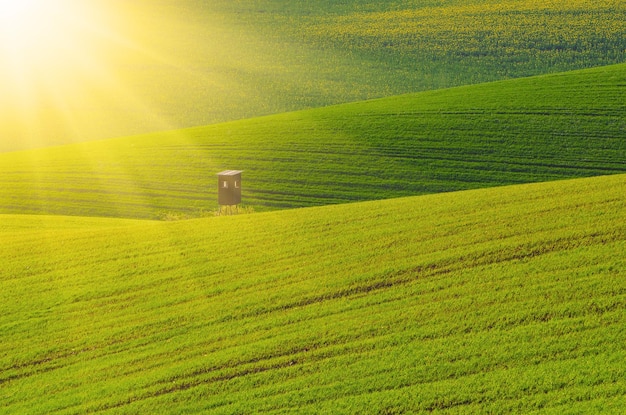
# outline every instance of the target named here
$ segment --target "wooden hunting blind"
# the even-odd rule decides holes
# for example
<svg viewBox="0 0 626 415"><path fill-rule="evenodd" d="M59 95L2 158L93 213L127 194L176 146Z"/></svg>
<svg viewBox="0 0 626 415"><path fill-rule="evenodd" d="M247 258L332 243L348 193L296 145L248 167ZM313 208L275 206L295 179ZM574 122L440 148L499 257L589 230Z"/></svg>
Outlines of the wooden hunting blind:
<svg viewBox="0 0 626 415"><path fill-rule="evenodd" d="M218 204L222 206L229 206L241 204L241 175L242 171L236 170L227 170L218 173Z"/></svg>

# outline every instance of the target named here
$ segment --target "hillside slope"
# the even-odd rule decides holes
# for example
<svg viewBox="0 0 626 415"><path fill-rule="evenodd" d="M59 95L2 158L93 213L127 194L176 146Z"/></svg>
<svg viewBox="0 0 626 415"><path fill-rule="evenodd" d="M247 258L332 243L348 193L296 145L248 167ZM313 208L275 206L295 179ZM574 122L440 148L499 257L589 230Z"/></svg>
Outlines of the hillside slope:
<svg viewBox="0 0 626 415"><path fill-rule="evenodd" d="M287 413L482 413L581 412L622 413L626 408L626 195L626 175L496 188L365 203L166 223L53 217L2 216L0 223L0 331L3 351L0 355L0 412L40 414L115 413Z"/></svg>
<svg viewBox="0 0 626 415"><path fill-rule="evenodd" d="M59 72L55 77L48 68L17 68L0 78L0 151L113 137L201 125L419 91L619 63L626 61L626 4L620 0L550 0L509 0L505 1L461 0L434 1L414 0L357 0L312 2L277 0L187 0L183 1L149 0L94 0L115 23L98 28L108 35L97 44L86 43L82 58L100 57L89 65L77 55L70 59L62 53L51 61ZM20 88L14 88L25 75L36 76ZM5 56L1 51L0 62L10 62L19 56ZM67 40L65 48L76 44Z"/></svg>
<svg viewBox="0 0 626 415"><path fill-rule="evenodd" d="M216 173L225 169L243 169L243 202L258 211L349 202L501 185L626 172L626 64L579 71L421 93L163 133L39 150L0 154L0 213L38 213L146 218L156 218L168 213L191 216L216 208Z"/></svg>

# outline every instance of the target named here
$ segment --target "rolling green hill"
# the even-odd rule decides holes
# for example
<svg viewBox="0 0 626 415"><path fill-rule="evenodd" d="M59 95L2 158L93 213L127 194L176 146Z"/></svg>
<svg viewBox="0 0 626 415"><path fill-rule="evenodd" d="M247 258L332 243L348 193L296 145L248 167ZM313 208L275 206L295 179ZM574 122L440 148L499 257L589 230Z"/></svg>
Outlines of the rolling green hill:
<svg viewBox="0 0 626 415"><path fill-rule="evenodd" d="M7 93L16 79L0 79L0 151L181 128L407 93L619 63L626 61L626 4L620 0L551 0L513 0L501 1L469 0L383 0L316 1L258 0L249 1L215 0L168 1L164 0L113 0L92 2L107 7L118 23L107 27L109 36L85 54L102 52L100 59L82 66L72 62L54 62L76 76L63 82L46 78L46 69L36 68L41 78L24 86L18 97ZM23 101L31 104L19 109Z"/></svg>
<svg viewBox="0 0 626 415"><path fill-rule="evenodd" d="M116 11L107 15L120 31L93 27L103 48L82 60L69 59L22 84L3 76L0 80L0 343L0 414L251 413L477 413L622 413L626 411L626 37L626 3L619 1L365 0L306 2L275 0L230 1L115 0L98 2ZM243 201L254 214L215 218L217 171L243 169ZM10 152L6 151L76 141L84 143ZM171 223L144 219L192 219ZM0 54L0 62L20 62Z"/></svg>
<svg viewBox="0 0 626 415"><path fill-rule="evenodd" d="M626 64L427 92L162 133L44 149L0 154L0 213L26 213L145 218L201 216L216 208L216 173L225 169L243 169L243 202L257 211L331 204L531 182L626 172Z"/></svg>
<svg viewBox="0 0 626 415"><path fill-rule="evenodd" d="M623 413L626 408L626 174L603 177L495 188L363 203L174 222L146 222L114 219L0 215L0 339L0 412L37 414L210 413L507 413Z"/></svg>

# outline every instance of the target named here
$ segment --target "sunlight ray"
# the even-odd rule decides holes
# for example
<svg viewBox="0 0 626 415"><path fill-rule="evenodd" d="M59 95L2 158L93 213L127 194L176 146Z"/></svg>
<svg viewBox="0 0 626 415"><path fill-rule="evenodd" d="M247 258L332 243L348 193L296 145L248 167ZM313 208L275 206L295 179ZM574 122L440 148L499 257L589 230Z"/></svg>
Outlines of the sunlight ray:
<svg viewBox="0 0 626 415"><path fill-rule="evenodd" d="M133 120L147 120L157 128L167 129L170 123L150 107L120 75L120 68L132 60L150 61L167 64L168 59L145 47L134 39L128 16L113 9L115 3L97 2L86 3L73 0L0 0L0 104L3 132L10 131L0 138L0 152L22 147L34 147L86 140L85 131L93 131L105 126L121 116ZM25 146L23 140L31 141Z"/></svg>

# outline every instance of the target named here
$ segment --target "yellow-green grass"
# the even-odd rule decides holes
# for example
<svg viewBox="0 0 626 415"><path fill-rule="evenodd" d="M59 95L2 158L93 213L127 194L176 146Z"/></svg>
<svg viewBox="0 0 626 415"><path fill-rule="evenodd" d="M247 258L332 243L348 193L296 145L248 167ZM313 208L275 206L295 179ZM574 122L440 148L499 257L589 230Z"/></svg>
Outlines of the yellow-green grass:
<svg viewBox="0 0 626 415"><path fill-rule="evenodd" d="M350 202L512 184L626 172L626 64L599 68L427 92L155 134L37 150L0 154L0 213L25 213L146 218L203 216L217 207L215 173L225 169L243 169L243 203L259 211Z"/></svg>
<svg viewBox="0 0 626 415"><path fill-rule="evenodd" d="M112 52L112 58L101 63L99 82L77 79L72 90L56 90L52 83L50 96L41 98L29 114L12 113L10 101L0 115L0 151L44 144L112 137L200 125L433 89L549 73L624 62L626 58L626 4L620 0L525 0L509 1L460 0L446 1L403 0L395 1L367 0L296 2L261 0L238 2L228 0L169 2L111 0L107 2L114 12L133 26L129 43L136 43L139 49Z"/></svg>
<svg viewBox="0 0 626 415"><path fill-rule="evenodd" d="M17 215L0 215L0 412L37 414L134 413L464 413L624 413L626 406L626 175L610 176L359 203L176 222L154 222Z"/></svg>
<svg viewBox="0 0 626 415"><path fill-rule="evenodd" d="M616 0L597 2L590 0L549 0L468 1L426 2L419 0L408 0L390 7L355 8L349 11L322 16L311 24L311 29L319 38L359 50L382 54L394 52L399 59L411 57L418 68L420 58L426 61L435 57L447 61L452 68L465 70L458 73L466 76L473 72L476 76L489 67L494 72L491 76L517 74L542 68L544 72L554 71L575 61L589 62L613 58L623 54L622 36L626 29L623 14L626 10L623 2Z"/></svg>

